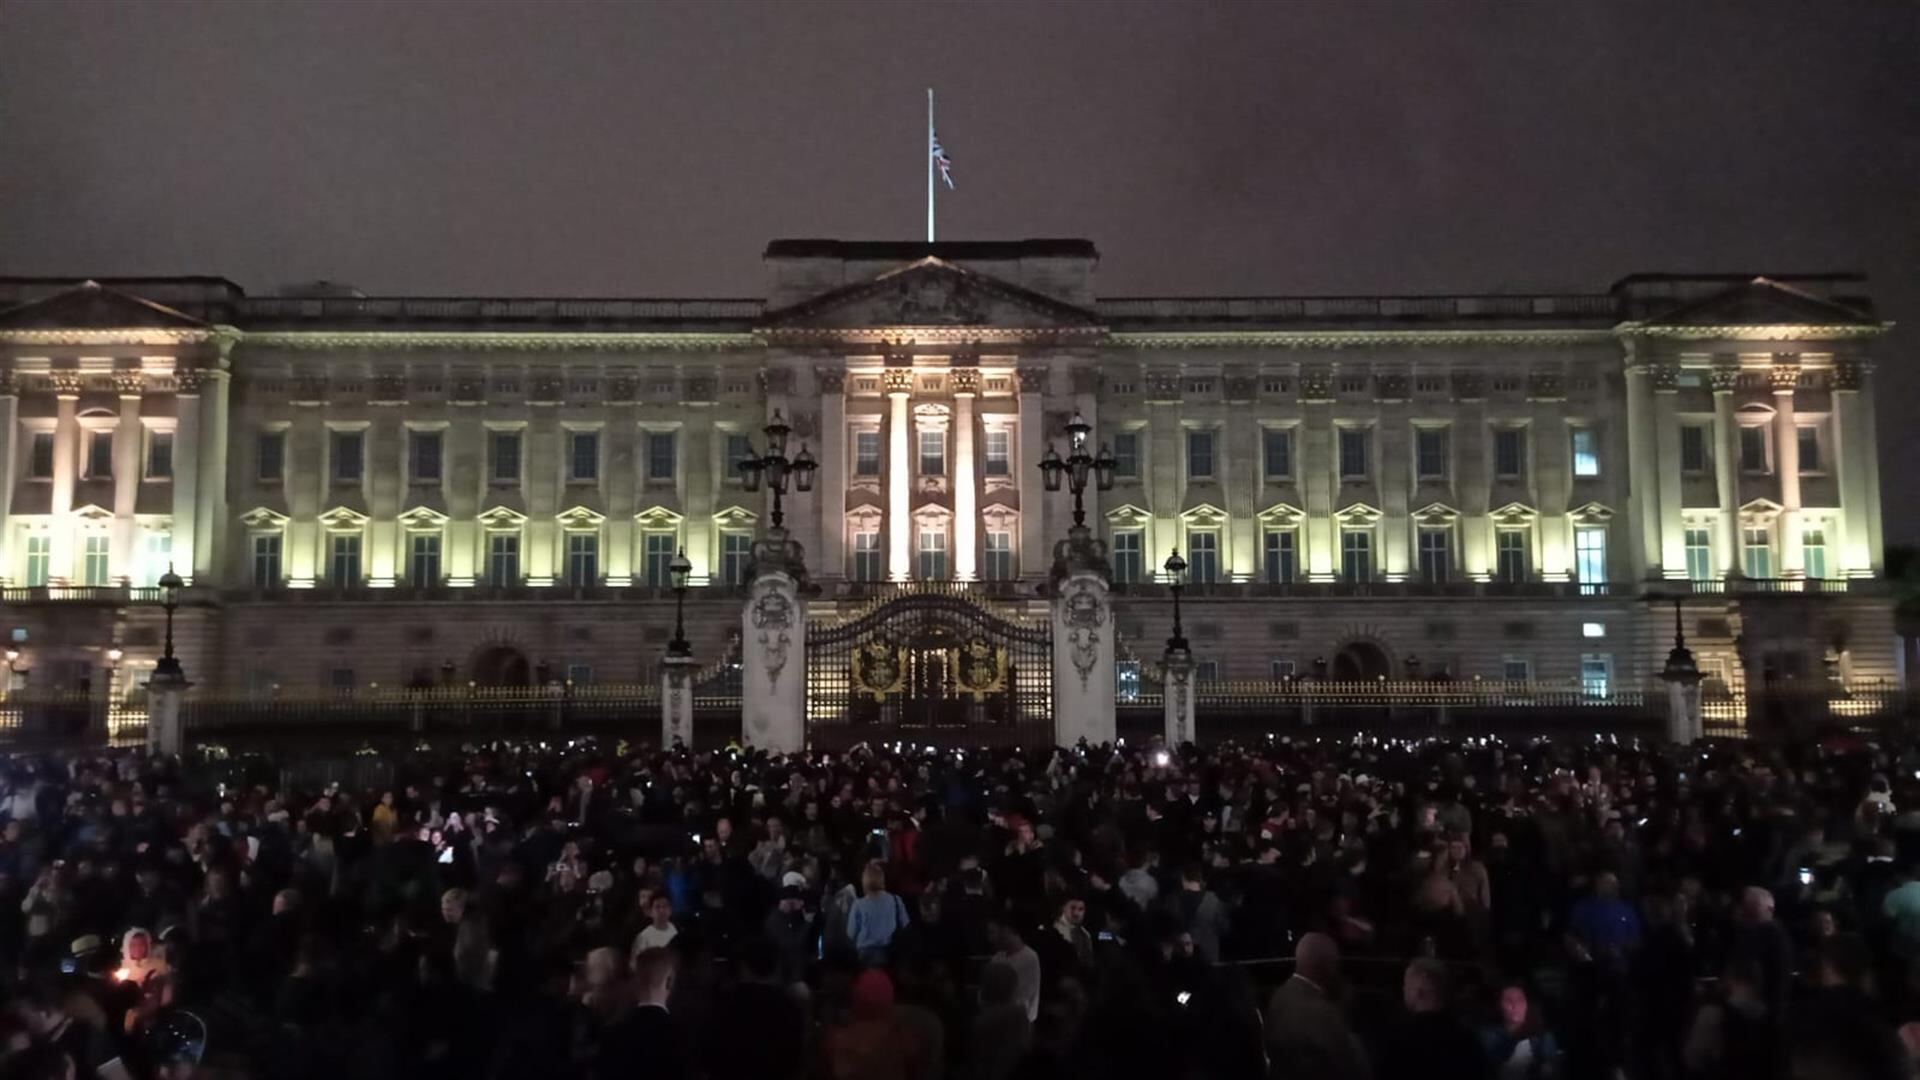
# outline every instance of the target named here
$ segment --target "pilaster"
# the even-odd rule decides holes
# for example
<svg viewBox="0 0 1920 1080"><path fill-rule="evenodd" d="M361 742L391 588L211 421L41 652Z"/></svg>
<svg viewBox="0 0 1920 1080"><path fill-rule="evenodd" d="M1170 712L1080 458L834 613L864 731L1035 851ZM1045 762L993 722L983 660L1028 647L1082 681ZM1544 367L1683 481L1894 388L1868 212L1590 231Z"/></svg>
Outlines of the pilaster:
<svg viewBox="0 0 1920 1080"><path fill-rule="evenodd" d="M1775 410L1773 418L1776 468L1781 509L1779 524L1780 576L1786 578L1800 578L1804 572L1798 428L1795 407L1795 393L1800 373L1797 355L1776 357L1769 374Z"/></svg>

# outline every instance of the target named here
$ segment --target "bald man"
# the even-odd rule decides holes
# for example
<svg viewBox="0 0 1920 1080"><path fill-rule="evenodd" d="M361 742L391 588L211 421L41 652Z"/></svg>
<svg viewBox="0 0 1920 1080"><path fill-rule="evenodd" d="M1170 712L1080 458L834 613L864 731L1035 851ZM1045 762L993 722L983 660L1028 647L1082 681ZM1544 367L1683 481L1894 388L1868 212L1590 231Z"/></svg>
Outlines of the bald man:
<svg viewBox="0 0 1920 1080"><path fill-rule="evenodd" d="M1367 1059L1356 1037L1347 1026L1343 1010L1336 997L1341 979L1339 949L1331 936L1316 932L1304 935L1296 945L1294 974L1274 992L1267 1010L1266 1038L1272 1060L1286 1063L1288 1075L1323 1077L1333 1080L1366 1080L1371 1074Z"/></svg>

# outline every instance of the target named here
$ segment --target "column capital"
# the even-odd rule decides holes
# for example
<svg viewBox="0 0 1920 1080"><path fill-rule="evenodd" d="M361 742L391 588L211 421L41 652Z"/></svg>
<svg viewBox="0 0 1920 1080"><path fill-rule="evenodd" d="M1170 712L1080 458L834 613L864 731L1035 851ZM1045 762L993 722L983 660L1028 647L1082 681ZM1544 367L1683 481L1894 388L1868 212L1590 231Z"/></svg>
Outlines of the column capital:
<svg viewBox="0 0 1920 1080"><path fill-rule="evenodd" d="M1771 390L1776 395L1791 395L1798 386L1801 368L1797 362L1781 362L1777 356L1776 361L1770 368L1768 374Z"/></svg>
<svg viewBox="0 0 1920 1080"><path fill-rule="evenodd" d="M64 399L78 399L84 387L84 377L79 371L71 369L58 369L51 372L49 377L57 397Z"/></svg>
<svg viewBox="0 0 1920 1080"><path fill-rule="evenodd" d="M894 395L905 396L912 392L912 368L890 366L882 372L883 388L890 397Z"/></svg>
<svg viewBox="0 0 1920 1080"><path fill-rule="evenodd" d="M971 397L979 393L980 381L980 373L977 367L954 367L949 372L950 388L956 397Z"/></svg>
<svg viewBox="0 0 1920 1080"><path fill-rule="evenodd" d="M199 396L206 379L207 373L203 368L177 367L174 373L177 396ZM324 394L324 382L321 382L321 393Z"/></svg>
<svg viewBox="0 0 1920 1080"><path fill-rule="evenodd" d="M1714 395L1730 394L1737 388L1740 374L1740 366L1737 356L1717 356L1709 374L1709 385Z"/></svg>
<svg viewBox="0 0 1920 1080"><path fill-rule="evenodd" d="M1653 389L1658 393L1674 393L1678 391L1680 367L1676 361L1662 361L1648 365L1648 371Z"/></svg>
<svg viewBox="0 0 1920 1080"><path fill-rule="evenodd" d="M815 378L820 392L825 395L844 395L846 374L844 367L824 366L815 367Z"/></svg>
<svg viewBox="0 0 1920 1080"><path fill-rule="evenodd" d="M1047 368L1038 366L1023 366L1018 369L1018 376L1021 393L1037 393L1044 392L1050 373Z"/></svg>
<svg viewBox="0 0 1920 1080"><path fill-rule="evenodd" d="M1833 363L1832 388L1837 391L1857 392L1863 389L1874 367L1872 360L1867 357L1856 355L1835 356ZM4 377L0 375L0 393L4 392Z"/></svg>
<svg viewBox="0 0 1920 1080"><path fill-rule="evenodd" d="M138 370L116 370L112 376L112 383L117 394L124 399L137 399L142 396L145 383L142 373Z"/></svg>

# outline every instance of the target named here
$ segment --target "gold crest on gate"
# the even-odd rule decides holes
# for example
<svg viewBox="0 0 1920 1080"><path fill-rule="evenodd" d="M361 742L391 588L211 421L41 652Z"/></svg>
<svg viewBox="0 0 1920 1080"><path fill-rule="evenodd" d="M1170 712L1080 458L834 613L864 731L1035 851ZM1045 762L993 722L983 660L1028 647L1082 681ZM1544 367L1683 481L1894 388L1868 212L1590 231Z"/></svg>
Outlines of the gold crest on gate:
<svg viewBox="0 0 1920 1080"><path fill-rule="evenodd" d="M1006 682L1007 650L1003 647L997 647L982 639L974 638L952 653L953 680L959 689L973 695L976 700L1004 689Z"/></svg>
<svg viewBox="0 0 1920 1080"><path fill-rule="evenodd" d="M860 644L854 652L851 675L855 691L872 696L877 702L899 691L905 686L906 674L903 649L889 642L875 640Z"/></svg>

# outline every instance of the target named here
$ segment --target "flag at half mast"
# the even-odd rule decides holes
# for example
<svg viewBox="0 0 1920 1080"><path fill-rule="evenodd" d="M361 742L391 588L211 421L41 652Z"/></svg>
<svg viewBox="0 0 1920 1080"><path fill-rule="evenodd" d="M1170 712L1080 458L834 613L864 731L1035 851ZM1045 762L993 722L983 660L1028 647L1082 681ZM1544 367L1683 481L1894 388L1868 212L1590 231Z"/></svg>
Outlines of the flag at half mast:
<svg viewBox="0 0 1920 1080"><path fill-rule="evenodd" d="M938 169L940 177L949 189L953 189L955 185L951 173L952 163L935 135L930 130L930 153L933 165Z"/></svg>

